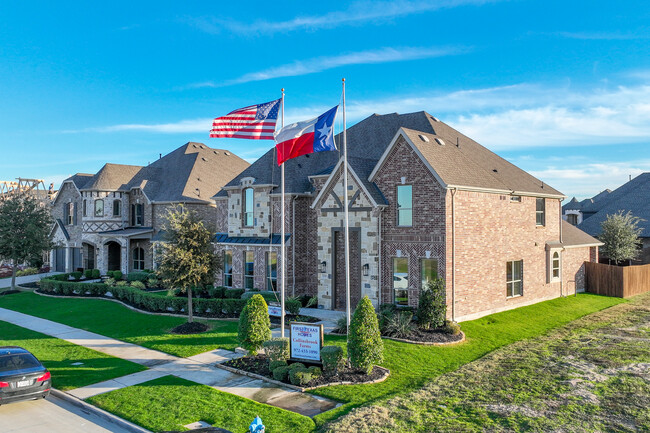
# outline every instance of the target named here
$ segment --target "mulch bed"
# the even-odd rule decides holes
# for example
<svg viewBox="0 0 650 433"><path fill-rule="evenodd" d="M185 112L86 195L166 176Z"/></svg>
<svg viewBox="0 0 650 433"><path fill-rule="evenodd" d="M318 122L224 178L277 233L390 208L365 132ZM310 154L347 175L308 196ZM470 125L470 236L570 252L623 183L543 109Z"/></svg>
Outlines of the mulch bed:
<svg viewBox="0 0 650 433"><path fill-rule="evenodd" d="M463 339L464 335L461 333L454 335L446 333L439 329L423 330L425 329L415 328L409 335L400 337L387 335L382 335L382 337L400 340L409 340L415 344L420 343L438 343L442 344L459 342ZM340 335L346 335L345 333L333 332L331 334Z"/></svg>
<svg viewBox="0 0 650 433"><path fill-rule="evenodd" d="M39 287L38 282L28 282L30 283L25 283L19 284L21 287L33 289L38 289Z"/></svg>
<svg viewBox="0 0 650 433"><path fill-rule="evenodd" d="M0 292L0 296L10 295L11 294L20 293L20 291L18 290L5 290L7 291Z"/></svg>
<svg viewBox="0 0 650 433"><path fill-rule="evenodd" d="M335 375L328 375L324 374L317 378L313 379L303 387L307 388L321 386L331 384L338 384L342 382L350 382L354 384L359 384L376 381L382 378L386 375L386 370L379 368L374 368L371 374L367 375L364 371L352 368L347 368ZM267 377L273 379L271 371L269 369L269 359L264 355L259 355L255 356L248 356L227 361L223 365ZM284 383L291 384L288 378ZM305 366L310 366L305 361Z"/></svg>
<svg viewBox="0 0 650 433"><path fill-rule="evenodd" d="M187 322L174 328L170 332L173 334L179 334L184 335L191 334L195 334L207 331L209 327L205 324L196 322L189 323Z"/></svg>

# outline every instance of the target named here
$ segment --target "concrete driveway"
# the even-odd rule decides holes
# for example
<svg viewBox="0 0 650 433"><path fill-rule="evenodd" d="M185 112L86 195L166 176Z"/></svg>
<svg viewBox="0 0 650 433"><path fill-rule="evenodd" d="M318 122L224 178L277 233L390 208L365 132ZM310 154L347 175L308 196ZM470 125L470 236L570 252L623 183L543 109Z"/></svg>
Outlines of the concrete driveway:
<svg viewBox="0 0 650 433"><path fill-rule="evenodd" d="M48 272L50 273L45 273L26 276L16 278L16 285L38 281L43 278L53 275L60 274L60 272ZM0 289L7 288L11 287L11 277L7 278L0 279Z"/></svg>
<svg viewBox="0 0 650 433"><path fill-rule="evenodd" d="M102 433L112 432L117 433L130 433L130 432L95 415L90 414L71 404L50 395L47 399L36 400L21 402L0 406L0 432L5 433Z"/></svg>

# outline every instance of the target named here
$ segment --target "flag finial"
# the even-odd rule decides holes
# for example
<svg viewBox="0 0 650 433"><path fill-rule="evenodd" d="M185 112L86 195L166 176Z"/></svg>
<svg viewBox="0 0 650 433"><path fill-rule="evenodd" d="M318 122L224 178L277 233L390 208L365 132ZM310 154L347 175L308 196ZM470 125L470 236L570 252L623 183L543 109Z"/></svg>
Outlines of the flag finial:
<svg viewBox="0 0 650 433"><path fill-rule="evenodd" d="M342 78L342 82L345 82L345 78Z"/></svg>

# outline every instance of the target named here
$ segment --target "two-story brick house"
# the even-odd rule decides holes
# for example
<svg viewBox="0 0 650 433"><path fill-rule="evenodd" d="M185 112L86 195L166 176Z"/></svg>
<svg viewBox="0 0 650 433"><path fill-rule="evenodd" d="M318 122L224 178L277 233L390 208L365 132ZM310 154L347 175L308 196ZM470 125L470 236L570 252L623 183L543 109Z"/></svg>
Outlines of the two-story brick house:
<svg viewBox="0 0 650 433"><path fill-rule="evenodd" d="M158 237L164 216L170 208L182 203L190 210L197 212L211 230L215 231L218 218L214 201L210 198L232 178L248 166L247 162L225 150L211 148L201 143L190 142L146 166L106 164L95 174L78 174L64 180L52 207L54 221L53 238L58 247L51 251L51 262L55 270L67 272L80 269L121 270L125 273L135 270L151 269L153 265L152 241Z"/></svg>
<svg viewBox="0 0 650 433"><path fill-rule="evenodd" d="M437 275L446 281L450 319L463 320L556 297L584 287L584 261L597 261L599 241L561 221L562 194L425 112L406 114L373 115L348 129L349 183L347 194L343 191L342 168L337 151L300 156L286 163L287 294L317 294L321 306L334 309L345 309L345 281L343 199L349 202L351 306L366 294L376 305L389 302L415 307L422 286ZM279 172L272 149L231 181L214 197L221 214L216 242L226 264L221 283L228 286L254 288L276 288L280 238Z"/></svg>

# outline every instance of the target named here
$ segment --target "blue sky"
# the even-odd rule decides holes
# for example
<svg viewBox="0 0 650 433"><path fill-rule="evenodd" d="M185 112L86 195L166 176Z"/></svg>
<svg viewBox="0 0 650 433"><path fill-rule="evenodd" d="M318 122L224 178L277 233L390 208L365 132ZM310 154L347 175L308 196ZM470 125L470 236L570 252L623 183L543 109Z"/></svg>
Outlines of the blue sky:
<svg viewBox="0 0 650 433"><path fill-rule="evenodd" d="M373 113L427 111L570 196L586 197L621 184L650 167L650 2L471 0L399 1L385 2L126 2L112 1L101 8L92 2L0 2L0 181L30 176L58 184L74 172L95 172L106 162L144 165L188 141L201 141L213 147L226 148L252 161L272 145L270 141L209 139L211 119L240 107L277 98L285 86L287 122L312 117L339 102L341 77L346 77L349 125Z"/></svg>

